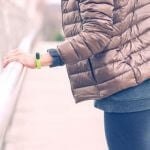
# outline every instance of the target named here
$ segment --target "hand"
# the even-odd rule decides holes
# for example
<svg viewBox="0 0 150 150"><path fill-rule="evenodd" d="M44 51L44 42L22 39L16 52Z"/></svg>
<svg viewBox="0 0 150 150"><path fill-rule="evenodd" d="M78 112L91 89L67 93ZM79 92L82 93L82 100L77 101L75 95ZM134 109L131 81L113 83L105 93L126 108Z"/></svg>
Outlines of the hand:
<svg viewBox="0 0 150 150"><path fill-rule="evenodd" d="M24 65L24 66L32 69L36 68L35 59L35 54L26 53L22 52L17 49L10 51L4 56L4 57L2 61L3 67L5 67L11 62L15 61L19 62ZM41 65L44 66L50 65L52 62L52 58L47 52L45 55L44 53L41 57Z"/></svg>

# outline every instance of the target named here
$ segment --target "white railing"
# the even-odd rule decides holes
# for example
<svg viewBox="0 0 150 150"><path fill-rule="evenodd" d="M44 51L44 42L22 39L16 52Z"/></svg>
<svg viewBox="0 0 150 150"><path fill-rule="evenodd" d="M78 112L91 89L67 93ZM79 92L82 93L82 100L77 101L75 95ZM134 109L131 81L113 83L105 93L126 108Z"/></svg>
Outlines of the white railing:
<svg viewBox="0 0 150 150"><path fill-rule="evenodd" d="M17 95L18 97L21 86L26 70L26 68L21 64L17 62L13 62L9 64L8 64L5 69L3 69L0 75L0 150L3 150L3 143L5 135L11 121L17 100ZM30 34L30 35L24 38L20 44L18 48L21 50L25 52L29 52L31 50L32 46L33 43L37 34L37 30L35 33L35 31L31 33Z"/></svg>

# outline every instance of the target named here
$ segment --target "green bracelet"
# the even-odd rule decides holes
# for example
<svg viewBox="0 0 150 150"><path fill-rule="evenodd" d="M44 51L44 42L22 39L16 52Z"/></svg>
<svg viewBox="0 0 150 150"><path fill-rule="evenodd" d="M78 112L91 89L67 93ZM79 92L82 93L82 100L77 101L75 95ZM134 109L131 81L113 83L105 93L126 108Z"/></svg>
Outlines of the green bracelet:
<svg viewBox="0 0 150 150"><path fill-rule="evenodd" d="M39 52L36 52L36 60L35 58L36 67L37 69L41 69L41 61L40 60L41 56Z"/></svg>

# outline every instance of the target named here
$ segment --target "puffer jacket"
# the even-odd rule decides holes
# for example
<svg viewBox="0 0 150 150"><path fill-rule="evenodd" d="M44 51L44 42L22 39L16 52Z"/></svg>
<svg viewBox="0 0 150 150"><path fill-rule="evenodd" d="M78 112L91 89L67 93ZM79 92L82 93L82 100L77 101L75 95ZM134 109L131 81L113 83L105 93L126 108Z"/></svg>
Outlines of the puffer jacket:
<svg viewBox="0 0 150 150"><path fill-rule="evenodd" d="M72 91L76 102L93 99L102 99L126 88L135 86L150 78L150 0L62 0L62 22L66 40L62 44L58 45L58 51L62 59L66 64L67 69Z"/></svg>

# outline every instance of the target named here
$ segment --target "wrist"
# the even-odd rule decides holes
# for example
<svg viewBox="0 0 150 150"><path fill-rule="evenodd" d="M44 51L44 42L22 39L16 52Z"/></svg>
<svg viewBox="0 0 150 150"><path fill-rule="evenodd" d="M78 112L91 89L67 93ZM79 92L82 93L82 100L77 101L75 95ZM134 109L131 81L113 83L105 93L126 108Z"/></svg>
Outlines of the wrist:
<svg viewBox="0 0 150 150"><path fill-rule="evenodd" d="M38 52L36 52L35 57L35 66L37 69L41 69L41 54Z"/></svg>
<svg viewBox="0 0 150 150"><path fill-rule="evenodd" d="M53 59L47 52L46 54L42 54L41 56L40 63L41 61L41 66L48 66L52 64L53 60Z"/></svg>

